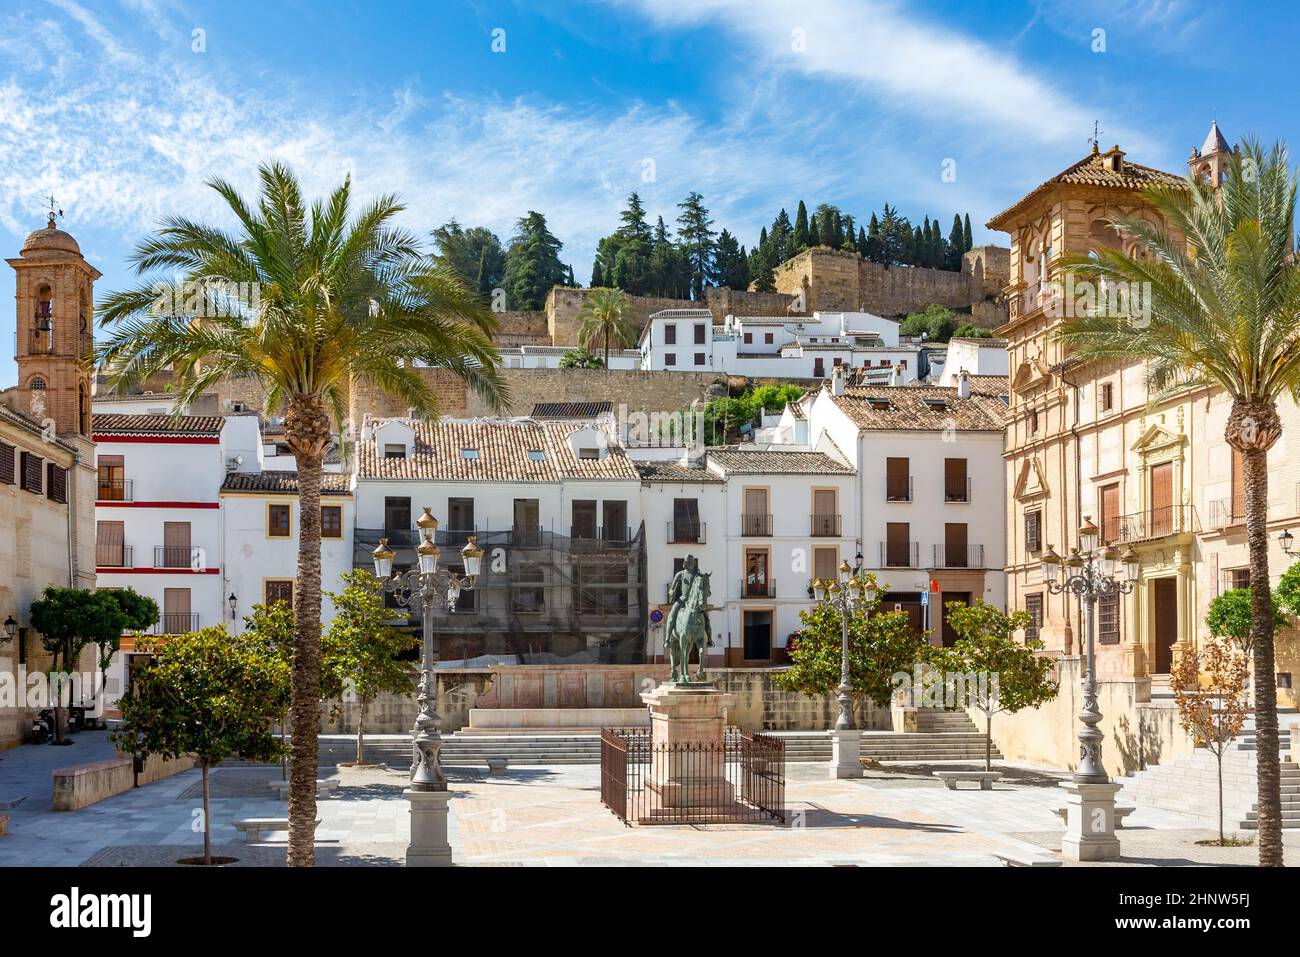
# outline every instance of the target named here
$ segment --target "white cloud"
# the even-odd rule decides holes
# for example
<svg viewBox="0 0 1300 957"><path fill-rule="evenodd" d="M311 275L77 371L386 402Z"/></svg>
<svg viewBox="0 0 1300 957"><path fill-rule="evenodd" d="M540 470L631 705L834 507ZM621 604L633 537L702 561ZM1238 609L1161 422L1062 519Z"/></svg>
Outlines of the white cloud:
<svg viewBox="0 0 1300 957"><path fill-rule="evenodd" d="M916 113L965 129L990 125L995 133L1043 143L1074 142L1091 125L1093 112L1054 85L1035 69L1017 62L1013 54L948 28L940 22L906 10L898 4L879 0L804 0L796 5L785 0L614 0L637 10L658 26L699 26L714 24L743 38L762 66L831 80L855 82L862 92L903 105Z"/></svg>

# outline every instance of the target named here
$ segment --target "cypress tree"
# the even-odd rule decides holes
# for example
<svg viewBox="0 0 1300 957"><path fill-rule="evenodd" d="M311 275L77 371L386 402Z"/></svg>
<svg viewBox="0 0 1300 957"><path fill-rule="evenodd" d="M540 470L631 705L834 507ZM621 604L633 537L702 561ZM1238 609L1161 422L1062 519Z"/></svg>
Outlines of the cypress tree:
<svg viewBox="0 0 1300 957"><path fill-rule="evenodd" d="M971 224L970 220L969 213L966 213L964 218L963 233L963 252L970 251L973 247Z"/></svg>
<svg viewBox="0 0 1300 957"><path fill-rule="evenodd" d="M809 220L805 202L800 200L798 206L788 255L796 254L809 246Z"/></svg>
<svg viewBox="0 0 1300 957"><path fill-rule="evenodd" d="M590 283L591 288L603 287L604 283L599 258L594 263L592 269Z"/></svg>
<svg viewBox="0 0 1300 957"><path fill-rule="evenodd" d="M816 218L812 218L809 222L808 233L808 238L807 245L810 247L815 247L821 244L822 241L819 232Z"/></svg>

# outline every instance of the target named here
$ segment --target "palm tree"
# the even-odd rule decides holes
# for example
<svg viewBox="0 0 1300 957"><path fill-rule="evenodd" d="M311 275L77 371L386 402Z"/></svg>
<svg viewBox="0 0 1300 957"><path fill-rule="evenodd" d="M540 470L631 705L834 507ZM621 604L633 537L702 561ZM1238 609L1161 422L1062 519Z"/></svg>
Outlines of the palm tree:
<svg viewBox="0 0 1300 957"><path fill-rule="evenodd" d="M1132 217L1117 218L1111 225L1141 250L1131 256L1106 248L1091 256L1063 256L1061 270L1149 292L1149 315L1093 315L1067 321L1060 338L1084 360L1125 360L1145 355L1151 395L1159 397L1200 385L1221 389L1233 400L1224 439L1241 453L1250 569L1250 636L1254 669L1258 750L1259 861L1262 866L1283 865L1274 653L1274 618L1268 566L1268 451L1282 435L1277 401L1300 399L1300 274L1292 231L1297 185L1284 144L1265 149L1249 140L1220 185L1193 181L1186 187L1152 187L1144 195L1165 220L1157 225Z"/></svg>
<svg viewBox="0 0 1300 957"><path fill-rule="evenodd" d="M346 442L349 386L355 380L373 383L423 416L437 415L437 398L415 362L451 372L490 402L500 405L506 399L492 338L497 322L461 278L424 255L413 236L390 222L403 208L391 194L379 198L352 215L350 179L308 210L293 172L279 164L260 167L261 197L253 207L224 179L209 182L229 207L239 228L233 232L172 215L130 257L141 284L110 295L101 304L101 324L113 330L97 351L112 386L125 386L169 367L176 377L175 408L179 412L225 377L250 376L264 388L268 413L283 409L286 441L297 462L300 516L291 701L290 866L313 865L321 634L320 493L323 459L336 433ZM147 276L159 269L174 270L184 292L170 309L157 307L160 287Z"/></svg>
<svg viewBox="0 0 1300 957"><path fill-rule="evenodd" d="M622 349L630 347L636 343L640 330L627 297L621 290L613 288L598 288L591 291L579 314L580 323L577 337L581 345L592 351L603 347L604 366L609 369L609 355L611 347Z"/></svg>

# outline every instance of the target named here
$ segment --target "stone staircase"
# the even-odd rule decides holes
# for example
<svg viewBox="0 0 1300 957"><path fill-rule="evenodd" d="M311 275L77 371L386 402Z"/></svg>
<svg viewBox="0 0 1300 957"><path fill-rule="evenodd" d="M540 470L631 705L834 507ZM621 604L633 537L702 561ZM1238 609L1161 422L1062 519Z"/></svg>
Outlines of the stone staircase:
<svg viewBox="0 0 1300 957"><path fill-rule="evenodd" d="M599 733L591 729L465 729L443 737L442 760L445 766L485 766L488 756L505 756L512 765L569 764L598 764L600 760ZM955 761L976 762L984 760L984 738L964 712L922 711L918 713L918 733L898 733L886 731L863 731L862 755L885 762L920 763ZM769 732L785 742L787 762L828 762L831 757L831 740L825 731L803 732ZM366 735L366 760L399 768L409 766L411 755L410 735ZM349 735L320 735L320 764L331 765L354 760L356 739ZM995 746L991 755L996 759L1002 758Z"/></svg>
<svg viewBox="0 0 1300 957"><path fill-rule="evenodd" d="M1203 748L1165 764L1152 766L1129 776L1125 782L1124 795L1134 803L1183 812L1211 824L1217 824L1218 802L1217 759L1209 750ZM1257 830L1257 742L1252 718L1229 746L1223 757L1223 798L1225 827L1241 830ZM1284 829L1300 829L1300 755L1290 754L1289 726L1300 720L1295 710L1279 710L1279 753L1281 764L1282 825Z"/></svg>

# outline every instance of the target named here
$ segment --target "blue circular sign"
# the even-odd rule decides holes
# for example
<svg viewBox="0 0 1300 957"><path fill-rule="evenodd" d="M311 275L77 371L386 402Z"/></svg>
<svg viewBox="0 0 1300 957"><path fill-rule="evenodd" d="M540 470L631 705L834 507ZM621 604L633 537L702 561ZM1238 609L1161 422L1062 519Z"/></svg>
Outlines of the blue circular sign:
<svg viewBox="0 0 1300 957"><path fill-rule="evenodd" d="M650 611L650 621L654 624L660 624L664 619L664 613L659 609L657 608Z"/></svg>

